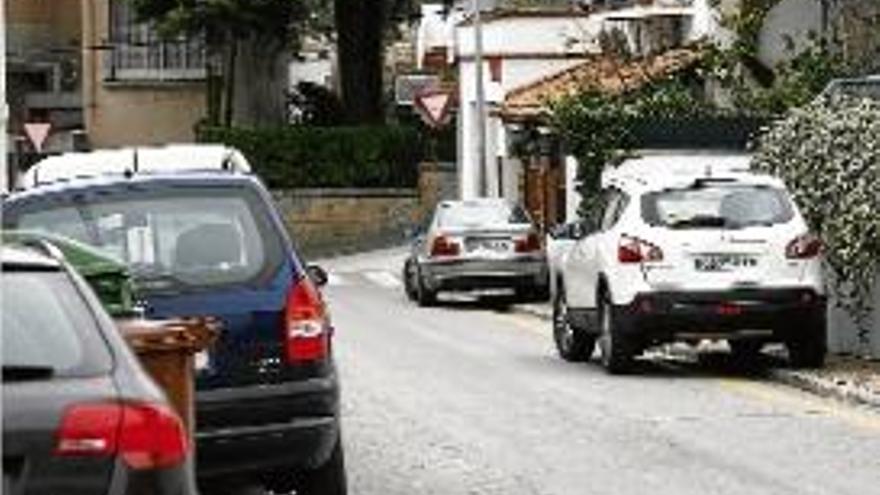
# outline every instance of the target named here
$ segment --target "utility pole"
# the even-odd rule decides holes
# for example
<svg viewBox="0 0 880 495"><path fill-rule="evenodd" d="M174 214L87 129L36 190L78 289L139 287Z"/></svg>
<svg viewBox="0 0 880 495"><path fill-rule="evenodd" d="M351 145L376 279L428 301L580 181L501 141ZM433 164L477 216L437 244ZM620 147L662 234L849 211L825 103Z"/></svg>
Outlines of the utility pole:
<svg viewBox="0 0 880 495"><path fill-rule="evenodd" d="M475 65L475 88L476 102L475 107L477 131L476 136L476 164L478 168L478 197L488 196L488 176L486 156L486 130L485 97L483 73L483 44L481 10L481 0L473 0L474 61Z"/></svg>
<svg viewBox="0 0 880 495"><path fill-rule="evenodd" d="M0 100L0 139L0 194L9 191L11 185L7 183L10 177L7 160L8 156L7 143L7 126L9 111L7 102L6 83L6 14L5 10L6 0L0 1Z"/></svg>

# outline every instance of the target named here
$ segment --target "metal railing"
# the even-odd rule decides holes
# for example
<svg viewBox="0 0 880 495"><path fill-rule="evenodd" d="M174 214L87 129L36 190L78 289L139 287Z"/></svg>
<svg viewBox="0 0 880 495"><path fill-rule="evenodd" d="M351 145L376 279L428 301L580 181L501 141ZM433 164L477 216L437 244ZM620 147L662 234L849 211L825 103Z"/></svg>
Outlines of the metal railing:
<svg viewBox="0 0 880 495"><path fill-rule="evenodd" d="M107 53L107 58L103 77L108 81L177 81L200 80L206 78L206 58L204 44L197 40L182 40L180 41L167 41L144 44L116 43Z"/></svg>

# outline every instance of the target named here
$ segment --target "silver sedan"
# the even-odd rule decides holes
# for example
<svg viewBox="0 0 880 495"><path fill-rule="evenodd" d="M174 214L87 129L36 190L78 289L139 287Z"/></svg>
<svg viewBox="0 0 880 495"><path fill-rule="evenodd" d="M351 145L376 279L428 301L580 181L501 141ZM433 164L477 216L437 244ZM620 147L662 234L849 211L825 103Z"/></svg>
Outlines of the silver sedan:
<svg viewBox="0 0 880 495"><path fill-rule="evenodd" d="M403 276L408 297L423 306L435 303L439 291L470 291L488 289L513 289L519 298L546 298L548 279L546 255L541 237L528 215L522 207L509 201L500 199L479 199L459 201L445 201L438 204L430 224L414 241L410 255L405 263Z"/></svg>

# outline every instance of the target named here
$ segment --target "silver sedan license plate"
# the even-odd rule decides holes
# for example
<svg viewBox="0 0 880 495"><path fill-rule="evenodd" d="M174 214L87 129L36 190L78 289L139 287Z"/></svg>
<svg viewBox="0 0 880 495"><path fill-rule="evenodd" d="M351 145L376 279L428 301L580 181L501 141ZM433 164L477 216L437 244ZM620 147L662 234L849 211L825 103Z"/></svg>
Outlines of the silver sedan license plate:
<svg viewBox="0 0 880 495"><path fill-rule="evenodd" d="M488 251L498 253L510 251L510 241L501 239L482 239L480 240L474 240L468 243L470 251Z"/></svg>

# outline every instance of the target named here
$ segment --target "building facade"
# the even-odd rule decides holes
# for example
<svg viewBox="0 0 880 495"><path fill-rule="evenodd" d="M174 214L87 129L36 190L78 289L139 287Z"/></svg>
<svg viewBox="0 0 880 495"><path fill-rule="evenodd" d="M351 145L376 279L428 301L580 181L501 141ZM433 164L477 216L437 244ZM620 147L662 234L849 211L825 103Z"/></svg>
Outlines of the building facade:
<svg viewBox="0 0 880 495"><path fill-rule="evenodd" d="M476 90L476 67L474 61L474 30L469 16L456 25L453 39L454 61L458 70L459 100L458 120L460 188L461 197L500 196L526 203L552 204L541 216L546 216L545 223L552 224L573 214L575 201L569 197L574 189L575 165L572 160L561 159L541 165L547 170L538 174L533 173L534 164L525 162L514 154L512 132L518 124L505 116L502 110L510 96L542 81L584 64L598 55L609 51L611 44L635 57L644 57L717 36L720 32L718 15L707 0L656 0L633 2L611 2L607 5L587 8L494 10L483 14L483 83L487 104L485 170L481 171L475 140L478 119L475 112ZM541 199L528 199L533 194L538 194Z"/></svg>
<svg viewBox="0 0 880 495"><path fill-rule="evenodd" d="M42 151L57 152L87 147L109 147L193 140L195 124L207 113L205 49L198 40L161 40L150 26L136 21L129 2L122 0L7 0L7 25L10 117L8 138L19 151L26 152L34 150L25 137L24 124L32 122L50 123L52 129Z"/></svg>

